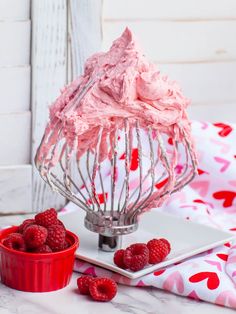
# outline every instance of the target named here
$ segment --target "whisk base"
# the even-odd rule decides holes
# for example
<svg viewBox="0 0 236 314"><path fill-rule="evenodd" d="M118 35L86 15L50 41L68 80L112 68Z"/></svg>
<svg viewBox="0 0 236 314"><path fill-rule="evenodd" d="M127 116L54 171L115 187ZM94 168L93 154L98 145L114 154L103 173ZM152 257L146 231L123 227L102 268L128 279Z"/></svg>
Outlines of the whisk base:
<svg viewBox="0 0 236 314"><path fill-rule="evenodd" d="M87 213L84 222L85 227L89 230L93 232L97 233L106 237L111 238L131 233L137 230L138 226L138 224L136 221L127 225L124 221L125 219L125 215L119 215L115 216L115 214L108 211L105 215L101 214Z"/></svg>
<svg viewBox="0 0 236 314"><path fill-rule="evenodd" d="M122 238L121 236L111 236L113 237L106 236L99 234L99 242L98 240L99 245L99 249L106 252L113 252L120 248L121 248Z"/></svg>
<svg viewBox="0 0 236 314"><path fill-rule="evenodd" d="M106 215L98 213L87 213L84 222L85 227L89 230L98 234L99 236L98 247L103 251L112 252L120 248L121 244L122 236L129 234L137 230L138 226L138 222L134 222L129 224L125 224L125 215L117 215L120 213L114 213L107 211Z"/></svg>

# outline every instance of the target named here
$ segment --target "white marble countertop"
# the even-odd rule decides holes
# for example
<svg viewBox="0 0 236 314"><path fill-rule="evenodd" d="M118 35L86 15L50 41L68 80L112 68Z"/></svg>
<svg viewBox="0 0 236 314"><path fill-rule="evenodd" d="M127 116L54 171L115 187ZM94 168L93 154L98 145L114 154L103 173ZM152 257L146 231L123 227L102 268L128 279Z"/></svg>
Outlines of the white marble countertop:
<svg viewBox="0 0 236 314"><path fill-rule="evenodd" d="M117 296L110 302L106 303L94 302L88 297L79 295L76 288L76 280L79 274L74 272L69 286L59 291L47 293L27 293L11 289L5 286L0 283L0 314L96 314L101 312L103 314L119 314L123 313L138 314L200 314L234 314L235 310L218 306L204 302L197 301L172 294L155 288L131 287L119 285ZM9 225L18 224L23 220L31 216L2 216L0 219L0 228Z"/></svg>
<svg viewBox="0 0 236 314"><path fill-rule="evenodd" d="M123 313L140 314L197 314L201 313L206 314L232 314L236 312L230 309L221 307L203 302L200 302L178 296L156 289L131 287L119 285L117 296L110 302L106 303L94 302L89 297L80 295L77 291L76 286L76 279L79 273L74 273L70 284L65 288L56 292L44 293L28 293L14 290L0 284L0 314L88 314L95 314L99 313L108 314L119 314Z"/></svg>

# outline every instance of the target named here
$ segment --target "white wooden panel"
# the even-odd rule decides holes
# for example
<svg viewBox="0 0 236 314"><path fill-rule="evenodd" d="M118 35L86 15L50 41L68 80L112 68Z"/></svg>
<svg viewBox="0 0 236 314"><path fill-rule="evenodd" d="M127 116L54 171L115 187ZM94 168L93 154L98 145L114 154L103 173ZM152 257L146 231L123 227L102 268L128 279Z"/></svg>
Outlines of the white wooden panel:
<svg viewBox="0 0 236 314"><path fill-rule="evenodd" d="M30 66L24 66L22 67L0 67L0 113L7 113L27 111L30 109Z"/></svg>
<svg viewBox="0 0 236 314"><path fill-rule="evenodd" d="M69 80L83 73L84 63L86 59L96 52L101 50L102 33L101 22L101 13L102 9L101 0L79 0L70 0L68 15L69 21L69 39L70 37L69 46L69 51L68 56L72 55L71 65L69 61L68 63L70 68L72 69L71 78L69 76Z"/></svg>
<svg viewBox="0 0 236 314"><path fill-rule="evenodd" d="M19 214L9 215L1 215L0 220L0 229L1 229L7 226L18 225L20 225L24 219L30 219L34 217L34 215L33 213L29 214L28 213L23 215L18 213Z"/></svg>
<svg viewBox="0 0 236 314"><path fill-rule="evenodd" d="M236 123L236 102L232 104L227 104L227 103L220 105L209 104L208 106L203 105L195 106L190 106L188 110L190 118L195 120L206 121L215 122L219 122L226 121Z"/></svg>
<svg viewBox="0 0 236 314"><path fill-rule="evenodd" d="M220 63L216 63L212 63L186 64L161 64L157 66L161 71L161 73L166 74L172 79L178 81L186 96L192 99L192 104L206 104L210 103L213 104L236 103L236 62Z"/></svg>
<svg viewBox="0 0 236 314"><path fill-rule="evenodd" d="M103 13L105 19L176 19L211 19L234 18L236 17L236 0L180 0L176 1L170 0L104 0L104 8Z"/></svg>
<svg viewBox="0 0 236 314"><path fill-rule="evenodd" d="M40 143L48 117L48 107L55 99L59 94L61 88L65 85L67 77L67 64L66 60L67 54L67 13L66 0L34 0L32 3L32 89L32 123L33 127L32 142L32 164L34 161L34 156L37 148ZM65 200L56 193L53 193L49 187L44 182L38 173L33 163L33 209L38 210L53 206L59 208L64 205Z"/></svg>
<svg viewBox="0 0 236 314"><path fill-rule="evenodd" d="M0 66L12 66L25 65L29 64L30 50L30 21L20 22L0 22L0 37L1 41L0 58Z"/></svg>
<svg viewBox="0 0 236 314"><path fill-rule="evenodd" d="M33 29L32 46L32 81L33 85L32 89L33 123L33 147L32 158L34 158L35 152L39 144L44 131L45 125L48 115L48 106L58 95L60 90L67 82L67 78L71 79L82 71L84 60L92 53L98 49L97 44L100 40L101 35L100 14L101 1L85 0L76 1L56 0L51 1L43 0L34 0L32 10ZM33 204L34 210L40 210L45 207L52 206L59 208L64 205L65 200L57 194L52 192L44 183L34 167L33 173L34 199ZM94 31L99 32L97 37L93 35Z"/></svg>
<svg viewBox="0 0 236 314"><path fill-rule="evenodd" d="M0 155L0 166L5 165L28 164L30 160L30 148L31 126L31 117L30 112L23 112L25 113L5 114L0 114L0 148L1 146Z"/></svg>
<svg viewBox="0 0 236 314"><path fill-rule="evenodd" d="M68 53L69 59L67 60L68 64L68 81L70 81L76 77L82 74L84 70L84 64L88 57L89 57L96 52L101 50L102 38L101 20L102 2L101 0L79 0L70 0L70 3L68 12L69 32ZM86 161L83 157L81 161L82 168L86 166ZM77 168L77 164L73 164L71 169ZM82 185L82 180L77 182L78 186Z"/></svg>
<svg viewBox="0 0 236 314"><path fill-rule="evenodd" d="M203 21L199 22L180 22L158 21L126 22L104 22L103 35L104 33L103 43L103 47L106 51L110 46L113 40L117 38L124 30L127 25L134 33L138 37L145 54L153 61L164 63L175 62L188 62L236 60L236 21L213 21L209 22Z"/></svg>
<svg viewBox="0 0 236 314"><path fill-rule="evenodd" d="M0 20L10 19L11 20L24 20L29 19L30 1L31 0L0 0Z"/></svg>
<svg viewBox="0 0 236 314"><path fill-rule="evenodd" d="M31 183L32 177L32 165L25 165L21 166L0 167L0 214L14 213L18 213L31 212L32 210L32 181Z"/></svg>

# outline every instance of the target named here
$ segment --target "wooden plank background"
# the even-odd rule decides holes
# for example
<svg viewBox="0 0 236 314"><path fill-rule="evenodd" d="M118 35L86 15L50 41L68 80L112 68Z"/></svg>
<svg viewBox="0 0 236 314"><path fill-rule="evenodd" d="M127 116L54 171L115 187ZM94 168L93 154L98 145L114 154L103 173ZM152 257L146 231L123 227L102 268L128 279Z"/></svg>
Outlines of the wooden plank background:
<svg viewBox="0 0 236 314"><path fill-rule="evenodd" d="M101 1L87 0L49 0L0 0L0 37L1 41L0 60L0 133L6 135L0 137L0 213L15 212L28 212L40 210L53 206L59 209L65 203L65 199L50 190L39 176L34 166L34 156L43 134L48 116L48 107L60 93L60 89L76 76L82 73L84 61L95 51L100 50L101 38Z"/></svg>
<svg viewBox="0 0 236 314"><path fill-rule="evenodd" d="M30 15L30 0L1 0L0 3L0 21L4 21L9 20L11 21L28 20Z"/></svg>
<svg viewBox="0 0 236 314"><path fill-rule="evenodd" d="M127 25L138 37L144 49L145 55L156 63L192 63L226 61L236 61L236 44L233 38L236 38L236 21L168 21L160 21L146 20L141 22L135 21L114 21L104 22L104 32L103 45L104 49L108 49L113 39L119 36Z"/></svg>
<svg viewBox="0 0 236 314"><path fill-rule="evenodd" d="M0 213L13 213L28 212L32 211L32 168L30 159L31 143L31 123L30 100L30 38L31 34L30 11L30 0L0 0L0 37L1 41L0 58L0 143L1 150L0 153Z"/></svg>
<svg viewBox="0 0 236 314"><path fill-rule="evenodd" d="M32 17L33 21L32 48L32 85L33 136L32 165L36 149L40 142L48 117L48 107L55 99L59 94L60 89L69 81L70 81L76 76L82 73L84 61L93 53L98 50L101 42L100 19L101 5L101 1L85 0L72 0L68 1L64 0L33 0L33 6ZM65 203L65 199L50 189L39 176L39 175L33 164L33 192L34 196L33 207L35 211L50 207L61 208Z"/></svg>
<svg viewBox="0 0 236 314"><path fill-rule="evenodd" d="M216 121L221 120L236 121L236 81L235 77L236 63L236 0L179 0L178 2L157 0L146 1L142 0L104 0L103 13L103 48L107 50L112 41L121 34L127 25L134 32L149 59L158 65L161 71L180 83L185 94L192 99L192 105L189 109L190 114L193 119Z"/></svg>
<svg viewBox="0 0 236 314"><path fill-rule="evenodd" d="M4 136L0 136L0 145L1 149L0 158L0 165L3 166L28 164L30 163L31 137L31 115L30 111L21 112L9 114L0 114L0 125L1 130L4 130Z"/></svg>
<svg viewBox="0 0 236 314"><path fill-rule="evenodd" d="M30 110L30 65L25 66L11 67L0 67L0 84L1 88L0 99L0 114L5 113L12 113L28 111Z"/></svg>
<svg viewBox="0 0 236 314"><path fill-rule="evenodd" d="M0 180L0 214L15 213L21 213L32 212L32 165L19 165L17 166L6 166L4 167L0 166L0 175L1 179Z"/></svg>
<svg viewBox="0 0 236 314"><path fill-rule="evenodd" d="M50 189L44 182L39 175L37 170L34 165L34 158L37 148L40 143L48 117L48 107L55 99L59 94L60 90L67 82L67 0L34 0L32 4L32 60L32 115L32 151L31 160L33 167L33 210L35 211L54 206L59 207L64 204L64 199Z"/></svg>
<svg viewBox="0 0 236 314"><path fill-rule="evenodd" d="M236 4L235 0L180 0L176 1L170 0L129 0L104 0L103 13L104 19L113 21L116 20L138 20L138 21L154 19L173 20L208 20L235 19L236 9Z"/></svg>
<svg viewBox="0 0 236 314"><path fill-rule="evenodd" d="M236 67L236 62L211 62L207 63L190 63L158 64L159 68L164 74L168 74L172 78L178 81L183 89L189 97L191 97L193 105L221 105L225 103L235 103L236 97L236 81L235 77Z"/></svg>
<svg viewBox="0 0 236 314"><path fill-rule="evenodd" d="M0 36L1 40L0 59L0 66L11 66L28 65L30 60L29 61L30 55L30 21L29 20L25 21L13 21L15 22L10 21L0 22Z"/></svg>

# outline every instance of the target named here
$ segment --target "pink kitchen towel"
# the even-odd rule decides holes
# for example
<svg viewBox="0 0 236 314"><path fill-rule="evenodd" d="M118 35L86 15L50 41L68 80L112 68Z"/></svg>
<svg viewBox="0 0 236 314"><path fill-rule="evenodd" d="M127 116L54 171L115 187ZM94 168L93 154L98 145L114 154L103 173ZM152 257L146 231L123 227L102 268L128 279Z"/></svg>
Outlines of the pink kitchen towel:
<svg viewBox="0 0 236 314"><path fill-rule="evenodd" d="M236 236L236 126L228 123L217 123L213 124L204 122L193 122L192 127L198 153L199 164L198 171L198 177L180 192L173 194L168 200L163 207L152 210L157 210L179 216L185 219L194 221L221 229L235 231ZM182 262L154 272L135 280L131 280L125 277L100 268L79 260L76 261L74 270L86 274L101 276L105 275L114 278L118 283L135 286L150 286L166 290L179 295L202 300L236 309L236 240L235 243L227 243L217 248L203 253ZM180 172L183 165L178 165Z"/></svg>

